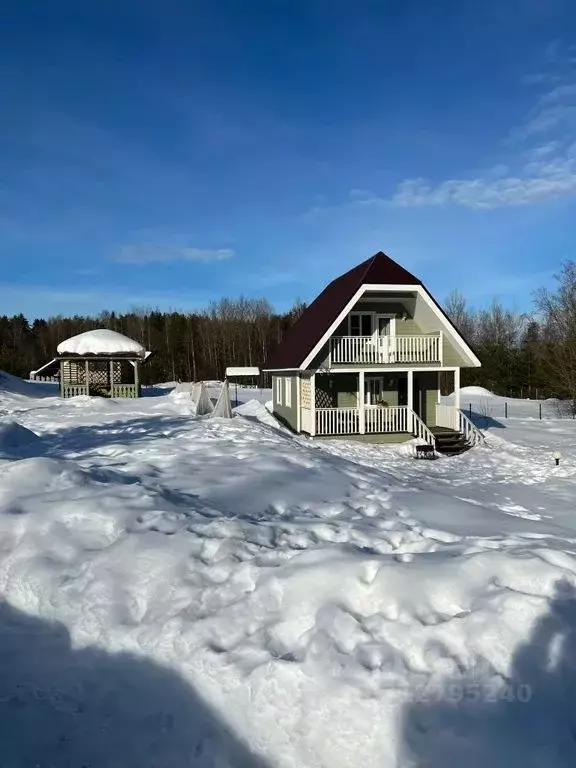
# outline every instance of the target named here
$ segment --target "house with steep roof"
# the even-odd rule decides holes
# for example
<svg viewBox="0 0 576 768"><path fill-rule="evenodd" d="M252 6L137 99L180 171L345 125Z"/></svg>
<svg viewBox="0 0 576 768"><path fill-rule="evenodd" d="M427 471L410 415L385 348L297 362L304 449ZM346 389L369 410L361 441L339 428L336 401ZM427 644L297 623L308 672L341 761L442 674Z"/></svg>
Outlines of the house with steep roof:
<svg viewBox="0 0 576 768"><path fill-rule="evenodd" d="M373 256L331 282L307 308L279 345L266 368L272 373L274 414L294 431L312 436L352 436L372 442L399 442L415 437L446 452L456 453L479 439L481 434L459 409L460 369L481 366L478 357L429 291L419 279L381 251ZM440 401L440 376L444 373L451 375L454 387L454 402L446 405Z"/></svg>

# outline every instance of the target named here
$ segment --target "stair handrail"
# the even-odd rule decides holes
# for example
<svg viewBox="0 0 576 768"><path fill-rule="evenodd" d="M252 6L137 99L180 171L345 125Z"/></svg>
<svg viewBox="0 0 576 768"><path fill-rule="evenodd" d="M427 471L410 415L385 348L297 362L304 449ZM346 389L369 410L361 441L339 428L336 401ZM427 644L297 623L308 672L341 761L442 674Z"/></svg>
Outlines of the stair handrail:
<svg viewBox="0 0 576 768"><path fill-rule="evenodd" d="M464 436L469 444L473 446L479 445L481 443L485 443L486 439L484 434L481 431L466 415L462 410L458 409L459 419L459 430Z"/></svg>
<svg viewBox="0 0 576 768"><path fill-rule="evenodd" d="M424 440L435 447L435 436L421 418L412 409L408 409L412 416L412 432L416 438Z"/></svg>

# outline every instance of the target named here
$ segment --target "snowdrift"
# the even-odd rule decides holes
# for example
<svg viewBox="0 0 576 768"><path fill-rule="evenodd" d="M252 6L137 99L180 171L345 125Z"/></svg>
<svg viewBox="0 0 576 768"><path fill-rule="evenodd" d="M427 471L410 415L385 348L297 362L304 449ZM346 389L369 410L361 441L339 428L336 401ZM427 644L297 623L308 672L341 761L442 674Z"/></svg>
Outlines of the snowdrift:
<svg viewBox="0 0 576 768"><path fill-rule="evenodd" d="M126 766L273 768L296 765L306 768L445 768L450 765L472 768L572 768L576 763L576 717L572 694L576 687L576 453L573 423L524 424L453 460L414 461L405 450L342 440L312 442L281 430L263 405L252 401L236 409L234 419L191 419L190 404L169 396L136 401L17 402L18 424L6 430L7 441L34 441L27 431L40 436L50 455L2 461L0 476L0 652L2 764ZM563 439L562 464L556 468L550 452Z"/></svg>
<svg viewBox="0 0 576 768"><path fill-rule="evenodd" d="M460 388L460 392L461 400L464 398L494 397L494 394L489 390L483 387L479 386L468 386Z"/></svg>
<svg viewBox="0 0 576 768"><path fill-rule="evenodd" d="M0 395L5 392L22 395L32 398L58 396L58 383L27 382L10 374L0 371Z"/></svg>
<svg viewBox="0 0 576 768"><path fill-rule="evenodd" d="M11 458L19 458L36 454L40 452L42 444L42 440L33 432L14 421L8 421L4 422L0 422L0 458L10 457Z"/></svg>

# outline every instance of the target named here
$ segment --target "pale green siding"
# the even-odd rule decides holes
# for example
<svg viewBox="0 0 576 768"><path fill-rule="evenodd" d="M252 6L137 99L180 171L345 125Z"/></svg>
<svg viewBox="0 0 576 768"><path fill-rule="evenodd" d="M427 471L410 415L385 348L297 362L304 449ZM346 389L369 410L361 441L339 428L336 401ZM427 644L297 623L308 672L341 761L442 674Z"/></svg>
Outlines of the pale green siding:
<svg viewBox="0 0 576 768"><path fill-rule="evenodd" d="M438 384L438 372L431 372L429 373L414 373L414 409L416 412L420 411L420 416L427 426L431 427L436 426L436 408Z"/></svg>
<svg viewBox="0 0 576 768"><path fill-rule="evenodd" d="M273 412L281 421L295 431L298 429L298 408L297 410L299 380L297 376L277 376L272 376L273 404ZM286 399L285 382L289 381L290 397L290 404L286 406ZM280 399L278 396L279 389L281 393Z"/></svg>
<svg viewBox="0 0 576 768"><path fill-rule="evenodd" d="M457 351L449 339L448 340L444 334L443 345L443 367L464 367L468 364Z"/></svg>
<svg viewBox="0 0 576 768"><path fill-rule="evenodd" d="M321 374L317 374L315 380L315 408L352 407L357 407L358 374L345 374L339 375Z"/></svg>
<svg viewBox="0 0 576 768"><path fill-rule="evenodd" d="M421 335L425 333L412 317L405 320L398 318L396 320L395 327L397 336L410 336Z"/></svg>
<svg viewBox="0 0 576 768"><path fill-rule="evenodd" d="M337 407L350 407L355 408L358 404L358 386L359 378L357 374L344 374L333 377L335 383Z"/></svg>

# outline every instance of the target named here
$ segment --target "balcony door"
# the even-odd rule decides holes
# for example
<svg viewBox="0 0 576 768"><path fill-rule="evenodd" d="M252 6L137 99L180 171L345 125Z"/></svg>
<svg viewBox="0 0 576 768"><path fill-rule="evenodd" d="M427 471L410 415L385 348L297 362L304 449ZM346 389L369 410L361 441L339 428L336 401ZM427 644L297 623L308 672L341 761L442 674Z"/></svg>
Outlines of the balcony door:
<svg viewBox="0 0 576 768"><path fill-rule="evenodd" d="M379 337L389 337L395 335L395 316L390 314L377 314L375 318L375 334Z"/></svg>

